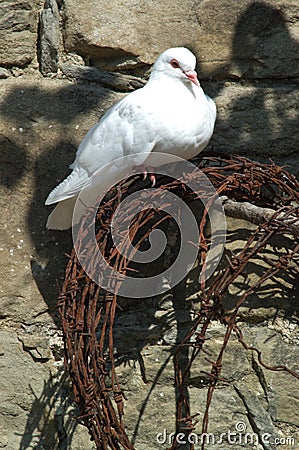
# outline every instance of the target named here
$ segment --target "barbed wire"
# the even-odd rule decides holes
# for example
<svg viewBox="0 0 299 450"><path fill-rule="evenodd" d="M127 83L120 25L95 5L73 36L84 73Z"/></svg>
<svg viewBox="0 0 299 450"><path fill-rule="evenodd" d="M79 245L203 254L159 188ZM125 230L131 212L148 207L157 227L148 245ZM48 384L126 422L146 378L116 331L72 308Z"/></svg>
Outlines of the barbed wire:
<svg viewBox="0 0 299 450"><path fill-rule="evenodd" d="M221 376L224 352L233 333L243 347L256 353L260 365L272 371L284 371L297 378L299 374L290 368L282 365L271 367L264 363L261 350L247 344L236 322L239 310L249 296L258 292L262 285L294 267L299 268L299 247L297 230L299 215L299 182L287 170L272 163L266 164L258 163L239 156L212 151L195 160L197 165L213 184L219 196L237 206L245 202L260 208L262 212L257 221L257 228L252 232L243 249L236 253L226 251L219 269L207 283L203 276L200 286L200 308L195 311L193 321L184 338L177 344L174 354L175 383L178 394L176 401L176 434L183 432L187 435L195 429L199 417L190 415L190 406L186 388L193 363L202 353L211 365L205 410L202 425L202 433L208 433L209 413L214 391L219 381L225 381ZM88 276L81 266L74 249L69 258L58 302L62 323L65 348L65 365L71 378L75 401L81 413L79 419L87 428L98 449L103 450L135 450L125 431L124 420L125 395L119 384L115 369L113 328L118 302L117 291L122 281L115 279L114 294L105 291ZM140 177L136 176L117 185L97 210L95 222L96 241L101 253L116 271L124 275L138 273L136 266L131 264L132 256L147 240L151 231L156 229L171 219L168 214L151 209L139 211L130 223L126 223L138 207L138 201L142 203L142 198L129 205L130 210L120 218L130 228L130 239L134 244L133 251L126 240L120 252L114 245L111 235L111 224L114 212L126 196L136 188ZM173 192L190 205L206 195L204 189L194 192L186 187L186 180L198 176L198 171L183 173L180 179L161 177L156 180L160 190ZM231 312L226 311L223 303L230 287L239 276L247 277L248 266L257 256L263 261L263 273L255 281L245 284ZM198 251L198 264L202 266L204 272L206 258L211 242L206 226L208 219L208 211L214 202L210 197L198 221L199 234ZM220 321L226 328L221 348L217 357L212 360L205 346L207 331L214 320ZM83 219L77 235L78 242L84 242L84 251L90 258L90 271L96 264L92 239L92 231L83 224L94 211L90 208ZM285 249L283 254L264 252L276 235L294 235L292 248ZM180 357L187 347L189 351L189 361L184 367L180 362ZM171 450L180 448L175 438ZM201 450L206 447L203 440ZM263 208L267 208L266 217Z"/></svg>

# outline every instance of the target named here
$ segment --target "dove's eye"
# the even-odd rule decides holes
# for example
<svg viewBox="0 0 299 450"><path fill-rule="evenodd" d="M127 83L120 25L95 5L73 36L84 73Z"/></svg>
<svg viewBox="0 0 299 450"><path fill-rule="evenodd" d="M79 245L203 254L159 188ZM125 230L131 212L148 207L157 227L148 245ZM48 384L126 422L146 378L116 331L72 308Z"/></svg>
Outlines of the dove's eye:
<svg viewBox="0 0 299 450"><path fill-rule="evenodd" d="M170 63L173 68L180 68L180 64L179 63L176 59L172 59L170 62Z"/></svg>

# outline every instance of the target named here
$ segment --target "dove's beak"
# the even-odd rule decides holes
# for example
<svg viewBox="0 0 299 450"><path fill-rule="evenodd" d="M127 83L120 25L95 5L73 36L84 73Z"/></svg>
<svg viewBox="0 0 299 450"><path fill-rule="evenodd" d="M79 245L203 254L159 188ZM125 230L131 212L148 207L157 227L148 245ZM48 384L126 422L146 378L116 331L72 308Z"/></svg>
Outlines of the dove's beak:
<svg viewBox="0 0 299 450"><path fill-rule="evenodd" d="M199 86L199 82L198 80L196 71L188 70L190 71L184 71L184 73L189 80L198 86Z"/></svg>

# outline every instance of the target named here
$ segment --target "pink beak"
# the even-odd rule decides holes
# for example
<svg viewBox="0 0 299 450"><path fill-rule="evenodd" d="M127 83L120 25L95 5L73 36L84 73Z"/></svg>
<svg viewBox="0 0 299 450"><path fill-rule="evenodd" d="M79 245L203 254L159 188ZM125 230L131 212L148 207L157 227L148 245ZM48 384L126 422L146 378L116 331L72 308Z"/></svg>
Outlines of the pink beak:
<svg viewBox="0 0 299 450"><path fill-rule="evenodd" d="M196 71L188 70L190 71L184 71L184 73L190 81L194 83L195 85L199 86L199 82L198 80Z"/></svg>

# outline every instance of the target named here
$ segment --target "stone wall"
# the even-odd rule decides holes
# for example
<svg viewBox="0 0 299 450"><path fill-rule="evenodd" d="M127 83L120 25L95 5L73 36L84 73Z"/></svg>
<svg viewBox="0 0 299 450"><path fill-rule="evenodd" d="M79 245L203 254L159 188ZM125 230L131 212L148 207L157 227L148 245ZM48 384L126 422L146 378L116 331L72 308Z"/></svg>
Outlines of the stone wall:
<svg viewBox="0 0 299 450"><path fill-rule="evenodd" d="M77 413L71 399L68 380L63 376L63 345L56 307L57 287L63 275L66 259L64 255L71 250L71 233L45 231L45 224L49 209L44 206L44 201L51 188L67 175L77 147L86 132L113 103L130 91L143 85L149 69L158 54L167 47L182 45L189 47L197 55L199 77L206 92L215 99L219 112L212 146L261 160L273 159L276 163L287 165L298 175L298 133L299 25L297 0L274 0L254 2L247 0L180 0L107 2L102 0L45 0L8 0L0 3L1 180L0 309L1 328L0 353L0 447L7 450L44 449L88 450L93 448L86 430L73 419ZM130 349L126 363L119 364L119 376L128 398L125 414L128 432L136 438L136 448L143 450L166 448L156 443L156 434L166 429L172 431L174 424L173 369L170 361L166 363L176 336L177 323L174 319L172 302L166 299L160 301L152 300L127 305L118 323L116 341ZM266 430L282 436L295 436L299 445L298 401L296 380L287 375L259 369L254 358L233 341L226 354L230 385L217 390L211 420L211 429L218 433L234 428L237 421L243 421L250 430L264 421ZM249 340L264 350L269 364L287 364L294 368L298 361L298 328L295 317L298 292L292 278L269 294L268 303L245 309L240 320ZM201 412L206 394L205 381L200 374L203 362L199 362L191 379L190 394L194 410ZM211 331L210 348L214 353L224 332L222 326L216 323ZM235 220L230 226L238 230L240 246L248 225ZM255 448L276 448L259 444ZM145 366L147 384L143 375Z"/></svg>

